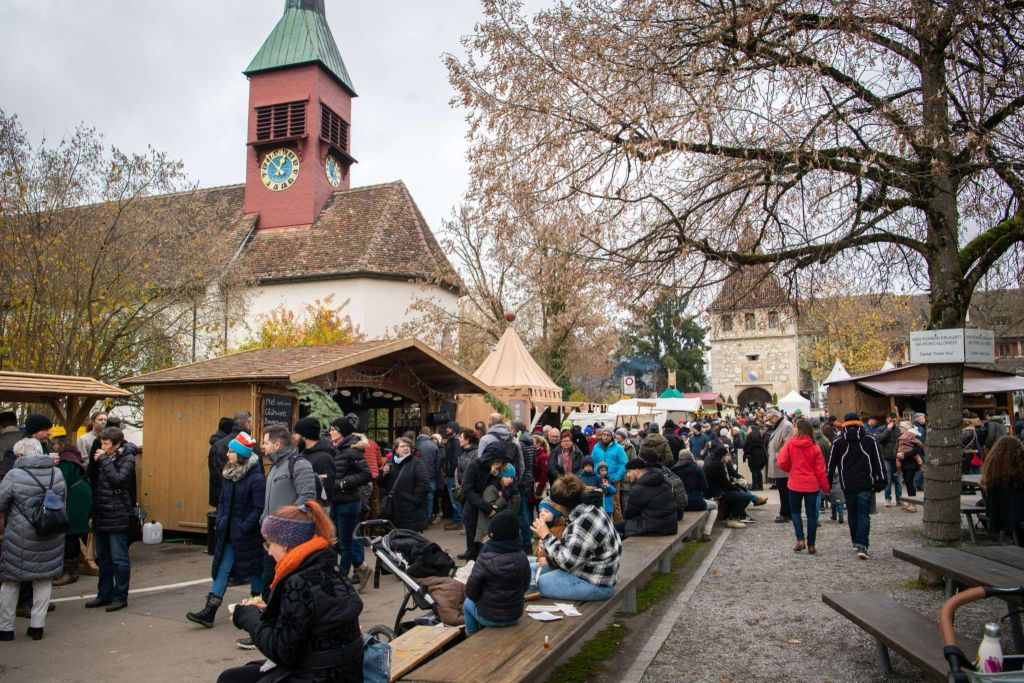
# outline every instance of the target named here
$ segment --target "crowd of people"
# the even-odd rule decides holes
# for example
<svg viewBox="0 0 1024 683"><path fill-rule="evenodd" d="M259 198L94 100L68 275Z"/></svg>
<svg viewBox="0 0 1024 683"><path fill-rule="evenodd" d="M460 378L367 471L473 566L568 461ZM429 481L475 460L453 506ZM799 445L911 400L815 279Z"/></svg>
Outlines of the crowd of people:
<svg viewBox="0 0 1024 683"><path fill-rule="evenodd" d="M314 417L264 427L259 445L252 439L252 416L245 411L221 420L209 443L209 503L216 508L210 590L201 609L184 615L189 622L212 629L229 585L249 584L250 597L235 608L230 621L249 635L236 642L269 658L223 672L220 681L258 681L272 665L281 676L300 671L335 680L357 680L362 656L359 622L361 598L372 572L355 531L361 520L384 518L398 528L421 533L436 523L465 535L464 560L473 561L461 609L467 633L517 624L528 600L542 598L576 601L606 600L615 591L624 539L639 535L675 535L685 511L709 511L699 538L710 541L716 524L739 530L753 522L747 508L766 504L765 485L779 490L780 521L793 524L796 552L818 553L819 512L829 506L835 521L847 524L856 556L867 560L875 494L884 491L885 505L916 511L913 501L902 501L904 487L911 498L923 484L927 422L923 414L902 423L895 414L864 420L856 413L821 419L759 407L727 418L706 416L687 424L575 425L570 421L532 428L496 413L470 428L449 421L438 434L426 427L384 445L366 437L355 414L337 418L326 428ZM135 446L127 441L115 418L93 414L88 432L74 442L44 415L30 414L20 430L12 413L0 413L0 445L3 455L0 507L6 518L0 561L0 640L12 640L15 613L30 617L28 636L41 639L53 585L75 582L85 536L93 534L99 577L97 596L84 605L116 612L127 605L131 571L128 548L135 536ZM964 472L980 471L994 523L1017 524L1024 515L1024 447L988 414L983 421L965 416L962 442ZM62 534L41 534L37 512L52 495L66 507L67 521ZM739 457L749 466L750 482L739 473Z"/></svg>

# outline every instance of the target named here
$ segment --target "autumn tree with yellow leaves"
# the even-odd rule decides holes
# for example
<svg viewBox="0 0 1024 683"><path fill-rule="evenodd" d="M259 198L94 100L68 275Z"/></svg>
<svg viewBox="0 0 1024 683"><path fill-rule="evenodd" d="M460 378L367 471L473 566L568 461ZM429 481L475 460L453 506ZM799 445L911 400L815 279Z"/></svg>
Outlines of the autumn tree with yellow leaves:
<svg viewBox="0 0 1024 683"><path fill-rule="evenodd" d="M282 304L267 313L258 315L248 337L237 350L299 346L309 346L345 343L362 340L362 335L344 312L349 300L335 306L333 294L321 299L304 304L300 312L292 311Z"/></svg>

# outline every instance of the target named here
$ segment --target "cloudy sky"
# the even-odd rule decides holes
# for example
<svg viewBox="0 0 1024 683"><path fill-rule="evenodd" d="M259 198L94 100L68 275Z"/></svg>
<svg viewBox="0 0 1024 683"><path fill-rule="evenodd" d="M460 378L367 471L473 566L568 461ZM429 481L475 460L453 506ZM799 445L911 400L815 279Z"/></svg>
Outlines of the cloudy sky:
<svg viewBox="0 0 1024 683"><path fill-rule="evenodd" d="M0 60L0 109L17 115L33 140L58 140L82 122L104 132L109 143L127 151L144 151L147 144L183 160L188 175L202 187L243 182L248 81L241 74L283 12L284 0L87 0L4 0L0 5L0 41L8 58ZM353 107L352 150L359 163L353 170L353 186L404 179L436 232L466 187L464 112L449 108L452 91L440 56L447 51L462 55L461 40L481 17L478 0L380 0L373 2L327 0L327 18L358 95Z"/></svg>

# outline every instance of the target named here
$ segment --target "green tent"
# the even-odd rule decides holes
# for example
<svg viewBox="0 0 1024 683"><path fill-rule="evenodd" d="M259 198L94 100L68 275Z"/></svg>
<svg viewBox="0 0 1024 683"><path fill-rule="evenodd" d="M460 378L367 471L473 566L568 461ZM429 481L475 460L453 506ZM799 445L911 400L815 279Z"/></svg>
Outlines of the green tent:
<svg viewBox="0 0 1024 683"><path fill-rule="evenodd" d="M663 392L658 398L684 398L683 394L674 387L670 387Z"/></svg>

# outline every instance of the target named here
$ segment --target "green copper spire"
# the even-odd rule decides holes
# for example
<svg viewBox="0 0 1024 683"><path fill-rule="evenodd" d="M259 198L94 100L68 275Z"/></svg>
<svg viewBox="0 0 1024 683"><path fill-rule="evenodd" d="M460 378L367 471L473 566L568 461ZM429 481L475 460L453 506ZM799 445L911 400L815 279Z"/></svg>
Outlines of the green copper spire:
<svg viewBox="0 0 1024 683"><path fill-rule="evenodd" d="M356 95L348 73L326 20L324 0L286 0L284 14L243 73L247 75L288 67L317 62L326 68L352 95Z"/></svg>

